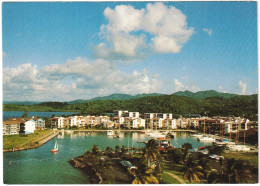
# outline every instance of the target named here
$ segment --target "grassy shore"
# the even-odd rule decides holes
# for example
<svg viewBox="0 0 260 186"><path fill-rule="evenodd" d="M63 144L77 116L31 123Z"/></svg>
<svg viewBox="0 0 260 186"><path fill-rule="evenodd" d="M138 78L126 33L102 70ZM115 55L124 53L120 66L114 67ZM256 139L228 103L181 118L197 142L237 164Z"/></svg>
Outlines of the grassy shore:
<svg viewBox="0 0 260 186"><path fill-rule="evenodd" d="M242 153L236 152L234 153L225 153L221 154L223 155L225 159L231 159L233 158L237 160L239 159L243 160L248 161L257 168L258 166L258 153Z"/></svg>
<svg viewBox="0 0 260 186"><path fill-rule="evenodd" d="M21 135L7 135L3 136L3 150L5 151L12 150L13 148L17 150L32 148L34 148L40 145L41 145L40 142L45 139L52 135L54 131L52 130L37 130L33 133L35 134Z"/></svg>

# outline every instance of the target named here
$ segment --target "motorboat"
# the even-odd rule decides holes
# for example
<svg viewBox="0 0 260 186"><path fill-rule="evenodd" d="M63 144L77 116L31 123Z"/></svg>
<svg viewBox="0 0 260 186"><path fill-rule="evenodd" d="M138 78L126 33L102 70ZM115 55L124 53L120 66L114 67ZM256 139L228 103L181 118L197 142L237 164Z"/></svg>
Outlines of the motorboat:
<svg viewBox="0 0 260 186"><path fill-rule="evenodd" d="M160 151L164 151L173 149L173 147L170 142L170 138L165 137L161 137L159 138L158 139L159 146L158 149Z"/></svg>
<svg viewBox="0 0 260 186"><path fill-rule="evenodd" d="M159 132L152 132L154 133L150 133L150 137L153 138L162 138L166 136L167 135L162 134Z"/></svg>
<svg viewBox="0 0 260 186"><path fill-rule="evenodd" d="M108 130L107 132L107 136L114 136L114 131L112 130Z"/></svg>
<svg viewBox="0 0 260 186"><path fill-rule="evenodd" d="M215 139L211 137L207 136L203 136L198 138L197 137L198 141L207 142L215 142Z"/></svg>
<svg viewBox="0 0 260 186"><path fill-rule="evenodd" d="M199 138L203 136L203 134L198 134L200 133L196 134L193 134L190 136L194 137Z"/></svg>

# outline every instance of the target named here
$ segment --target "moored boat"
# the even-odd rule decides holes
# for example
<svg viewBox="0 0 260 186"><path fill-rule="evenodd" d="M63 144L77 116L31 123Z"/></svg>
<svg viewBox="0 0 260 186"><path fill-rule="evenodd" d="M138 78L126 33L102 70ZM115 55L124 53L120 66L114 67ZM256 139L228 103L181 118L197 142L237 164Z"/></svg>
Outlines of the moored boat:
<svg viewBox="0 0 260 186"><path fill-rule="evenodd" d="M160 151L164 151L173 149L173 147L170 142L170 138L165 137L161 137L159 138L158 139L159 146L158 149Z"/></svg>
<svg viewBox="0 0 260 186"><path fill-rule="evenodd" d="M108 130L107 132L107 136L113 136L114 135L114 131L112 130Z"/></svg>
<svg viewBox="0 0 260 186"><path fill-rule="evenodd" d="M206 142L215 142L215 139L211 137L207 136L204 136L197 138L199 141Z"/></svg>

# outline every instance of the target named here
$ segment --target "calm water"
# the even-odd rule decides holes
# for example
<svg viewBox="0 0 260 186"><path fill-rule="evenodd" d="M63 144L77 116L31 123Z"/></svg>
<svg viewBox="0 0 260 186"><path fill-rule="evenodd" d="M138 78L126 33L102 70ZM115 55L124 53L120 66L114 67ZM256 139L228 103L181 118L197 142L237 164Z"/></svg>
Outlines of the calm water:
<svg viewBox="0 0 260 186"><path fill-rule="evenodd" d="M25 151L9 152L3 154L4 162L3 161L4 171L4 183L8 184L78 184L89 183L88 178L85 173L78 169L72 167L68 162L71 158L81 155L94 144L96 144L102 149L108 146L115 147L116 145L120 145L139 147L144 147L144 143L138 143L136 142L150 139L145 134L141 134L137 132L125 132L123 138L115 138L107 136L105 132L92 132L91 135L86 136L86 132L77 132L70 134L65 133L58 136L39 148ZM187 133L183 132L175 133L175 139L170 140L174 147L179 147L184 143L191 143L194 148L205 145L193 138ZM54 145L56 139L59 145L59 152L55 154L50 153L50 151Z"/></svg>
<svg viewBox="0 0 260 186"><path fill-rule="evenodd" d="M50 117L54 114L56 115L54 116L70 115L79 113L77 112L28 112L28 117L36 116L41 117ZM3 111L3 119L4 121L8 119L9 118L22 117L22 116L24 112L22 111Z"/></svg>

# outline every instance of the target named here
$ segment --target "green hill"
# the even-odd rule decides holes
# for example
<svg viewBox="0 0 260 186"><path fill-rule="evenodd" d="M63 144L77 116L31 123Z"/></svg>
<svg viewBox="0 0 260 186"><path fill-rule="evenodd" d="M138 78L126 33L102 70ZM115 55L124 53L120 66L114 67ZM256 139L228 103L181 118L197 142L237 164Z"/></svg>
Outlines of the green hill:
<svg viewBox="0 0 260 186"><path fill-rule="evenodd" d="M133 96L129 94L112 94L108 96L98 97L97 97L87 100L80 99L68 102L68 104L74 104L88 102L102 100L127 100L139 98L143 97L156 96L160 96L165 94L154 93L150 93L152 94L138 94L134 96Z"/></svg>
<svg viewBox="0 0 260 186"><path fill-rule="evenodd" d="M171 95L183 96L187 97L202 100L200 99L204 99L210 97L216 97L229 98L234 97L239 95L235 94L225 93L218 92L214 90L201 91L194 93L190 91L186 90L187 91L180 91L173 94Z"/></svg>

